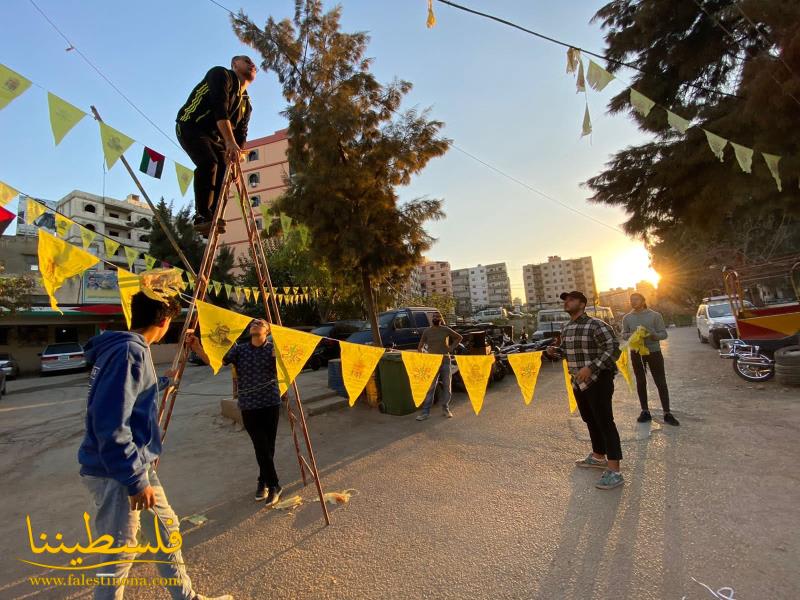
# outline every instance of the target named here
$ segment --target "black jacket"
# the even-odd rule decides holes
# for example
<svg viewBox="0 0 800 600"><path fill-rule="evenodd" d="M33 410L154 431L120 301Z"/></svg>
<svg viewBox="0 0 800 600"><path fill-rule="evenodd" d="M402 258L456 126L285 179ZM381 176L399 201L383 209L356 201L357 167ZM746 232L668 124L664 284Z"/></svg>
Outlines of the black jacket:
<svg viewBox="0 0 800 600"><path fill-rule="evenodd" d="M187 129L193 128L216 138L220 136L216 123L220 120L229 120L232 126L235 140L239 146L243 145L247 137L249 119L252 111L252 107L246 90L240 91L240 82L234 71L219 66L211 68L203 79L191 92L187 101L180 109L176 121L178 125Z"/></svg>

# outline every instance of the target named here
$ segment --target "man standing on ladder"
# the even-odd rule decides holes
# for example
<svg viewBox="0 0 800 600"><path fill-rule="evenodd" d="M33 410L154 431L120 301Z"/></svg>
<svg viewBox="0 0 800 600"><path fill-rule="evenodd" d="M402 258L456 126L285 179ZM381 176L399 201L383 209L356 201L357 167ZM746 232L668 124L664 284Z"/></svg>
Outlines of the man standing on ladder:
<svg viewBox="0 0 800 600"><path fill-rule="evenodd" d="M213 216L221 195L227 165L240 160L241 149L246 140L252 107L246 89L256 76L257 68L248 56L233 56L230 70L218 65L210 69L201 82L196 85L178 114L176 121L176 134L179 142L196 166L194 174L195 209L194 228L201 234L208 234L211 228ZM220 233L224 233L224 222L221 217L217 224Z"/></svg>

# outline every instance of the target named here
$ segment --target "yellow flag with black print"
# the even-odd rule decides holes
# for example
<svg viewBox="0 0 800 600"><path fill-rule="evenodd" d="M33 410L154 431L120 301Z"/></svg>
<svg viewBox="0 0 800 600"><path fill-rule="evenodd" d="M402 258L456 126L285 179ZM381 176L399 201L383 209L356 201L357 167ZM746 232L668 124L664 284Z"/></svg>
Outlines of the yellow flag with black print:
<svg viewBox="0 0 800 600"><path fill-rule="evenodd" d="M308 361L321 338L315 335L284 327L272 325L271 329L272 337L275 345L279 387L280 395L284 394Z"/></svg>
<svg viewBox="0 0 800 600"><path fill-rule="evenodd" d="M481 411L493 364L495 361L494 355L457 355L456 359L462 378L475 414L478 415Z"/></svg>
<svg viewBox="0 0 800 600"><path fill-rule="evenodd" d="M56 212L55 217L55 221L56 231L59 236L63 238L67 237L73 223L70 219Z"/></svg>
<svg viewBox="0 0 800 600"><path fill-rule="evenodd" d="M89 249L97 234L93 231L85 227L79 226L79 229L82 242L82 245L85 250L89 250Z"/></svg>
<svg viewBox="0 0 800 600"><path fill-rule="evenodd" d="M30 198L27 199L25 214L25 222L28 224L33 224L36 219L37 219L47 211L44 205Z"/></svg>
<svg viewBox="0 0 800 600"><path fill-rule="evenodd" d="M633 385L634 375L632 369L630 350L627 344L621 347L621 353L619 358L616 362L616 365L628 385L630 390L634 391L634 383Z"/></svg>
<svg viewBox="0 0 800 600"><path fill-rule="evenodd" d="M96 264L100 260L91 254L56 237L41 229L39 231L38 254L39 269L45 289L50 299L50 305L53 310L63 314L57 304L55 293L67 279L83 272Z"/></svg>
<svg viewBox="0 0 800 600"><path fill-rule="evenodd" d="M349 399L349 404L351 408L361 394L384 353L384 348L351 343L339 342L341 350L341 363L343 380Z"/></svg>
<svg viewBox="0 0 800 600"><path fill-rule="evenodd" d="M105 236L104 243L105 253L106 257L113 257L116 253L121 244Z"/></svg>
<svg viewBox="0 0 800 600"><path fill-rule="evenodd" d="M567 361L563 360L562 362L569 404L570 413L574 413L577 408L577 403L573 386L571 376L568 369Z"/></svg>
<svg viewBox="0 0 800 600"><path fill-rule="evenodd" d="M416 407L420 407L423 403L434 379L438 373L443 361L443 355L408 351L402 351L401 356L408 376L414 403Z"/></svg>
<svg viewBox="0 0 800 600"><path fill-rule="evenodd" d="M10 69L4 65L0 64L0 110L7 105L13 100L25 92L31 85L31 81Z"/></svg>
<svg viewBox="0 0 800 600"><path fill-rule="evenodd" d="M123 133L113 128L102 122L99 122L100 130L101 140L107 168L111 169L116 162L133 143L135 141Z"/></svg>
<svg viewBox="0 0 800 600"><path fill-rule="evenodd" d="M197 299L196 304L197 309L201 343L209 359L209 364L216 376L222 365L222 359L244 330L252 322L252 317L239 314L213 305Z"/></svg>
<svg viewBox="0 0 800 600"><path fill-rule="evenodd" d="M85 112L79 109L68 102L53 94L48 91L48 102L50 117L51 129L54 137L55 145L59 144L67 133L81 120L86 116Z"/></svg>
<svg viewBox="0 0 800 600"><path fill-rule="evenodd" d="M129 331L131 326L131 318L132 312L131 307L132 297L141 290L139 276L121 268L118 268L117 273L118 283L118 287L120 294L121 304Z"/></svg>
<svg viewBox="0 0 800 600"><path fill-rule="evenodd" d="M512 354L507 355L509 363L516 377L516 379L526 405L530 404L533 398L536 385L542 362L542 351L537 352L531 352Z"/></svg>

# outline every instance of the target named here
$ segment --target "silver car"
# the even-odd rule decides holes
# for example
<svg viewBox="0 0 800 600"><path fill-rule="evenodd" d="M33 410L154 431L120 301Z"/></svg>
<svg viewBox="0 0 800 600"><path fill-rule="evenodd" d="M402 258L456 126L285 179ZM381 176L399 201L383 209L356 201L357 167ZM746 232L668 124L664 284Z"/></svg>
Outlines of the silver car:
<svg viewBox="0 0 800 600"><path fill-rule="evenodd" d="M87 365L83 348L80 344L72 342L73 343L59 343L48 345L40 355L41 359L41 374L62 371L85 369Z"/></svg>

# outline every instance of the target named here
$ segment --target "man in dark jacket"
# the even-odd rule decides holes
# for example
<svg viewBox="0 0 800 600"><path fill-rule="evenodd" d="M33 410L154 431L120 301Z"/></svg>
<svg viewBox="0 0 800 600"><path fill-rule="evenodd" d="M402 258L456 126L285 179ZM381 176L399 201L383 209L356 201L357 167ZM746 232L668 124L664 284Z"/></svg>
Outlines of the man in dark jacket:
<svg viewBox="0 0 800 600"><path fill-rule="evenodd" d="M246 140L252 107L246 89L255 78L258 69L248 56L235 56L231 61L231 70L220 66L211 68L201 82L196 85L179 111L176 121L176 135L181 145L196 166L194 174L195 209L195 227L201 234L208 233L215 210L221 194L227 165L240 159L242 148ZM220 233L224 232L224 221L220 221Z"/></svg>
<svg viewBox="0 0 800 600"><path fill-rule="evenodd" d="M153 466L161 451L161 432L158 424L157 405L159 387L168 383L167 378L158 378L148 346L161 340L168 330L172 319L180 313L180 306L174 298L167 303L155 300L140 292L133 296L131 304L131 332L108 331L91 339L86 346L87 358L92 365L87 407L85 436L78 453L82 479L92 495L97 510L93 531L99 535L114 537L113 549L137 545L137 535L140 525L149 546L161 549L145 556L149 560L154 560L161 577L180 583L166 586L173 599L202 600L206 598L195 593L184 565L180 550L165 552L174 548L173 539L179 538L179 520L169 503ZM122 599L125 582L136 553L113 553L98 558L107 565L98 569L99 584L95 588L95 599ZM233 600L227 594L214 600Z"/></svg>

